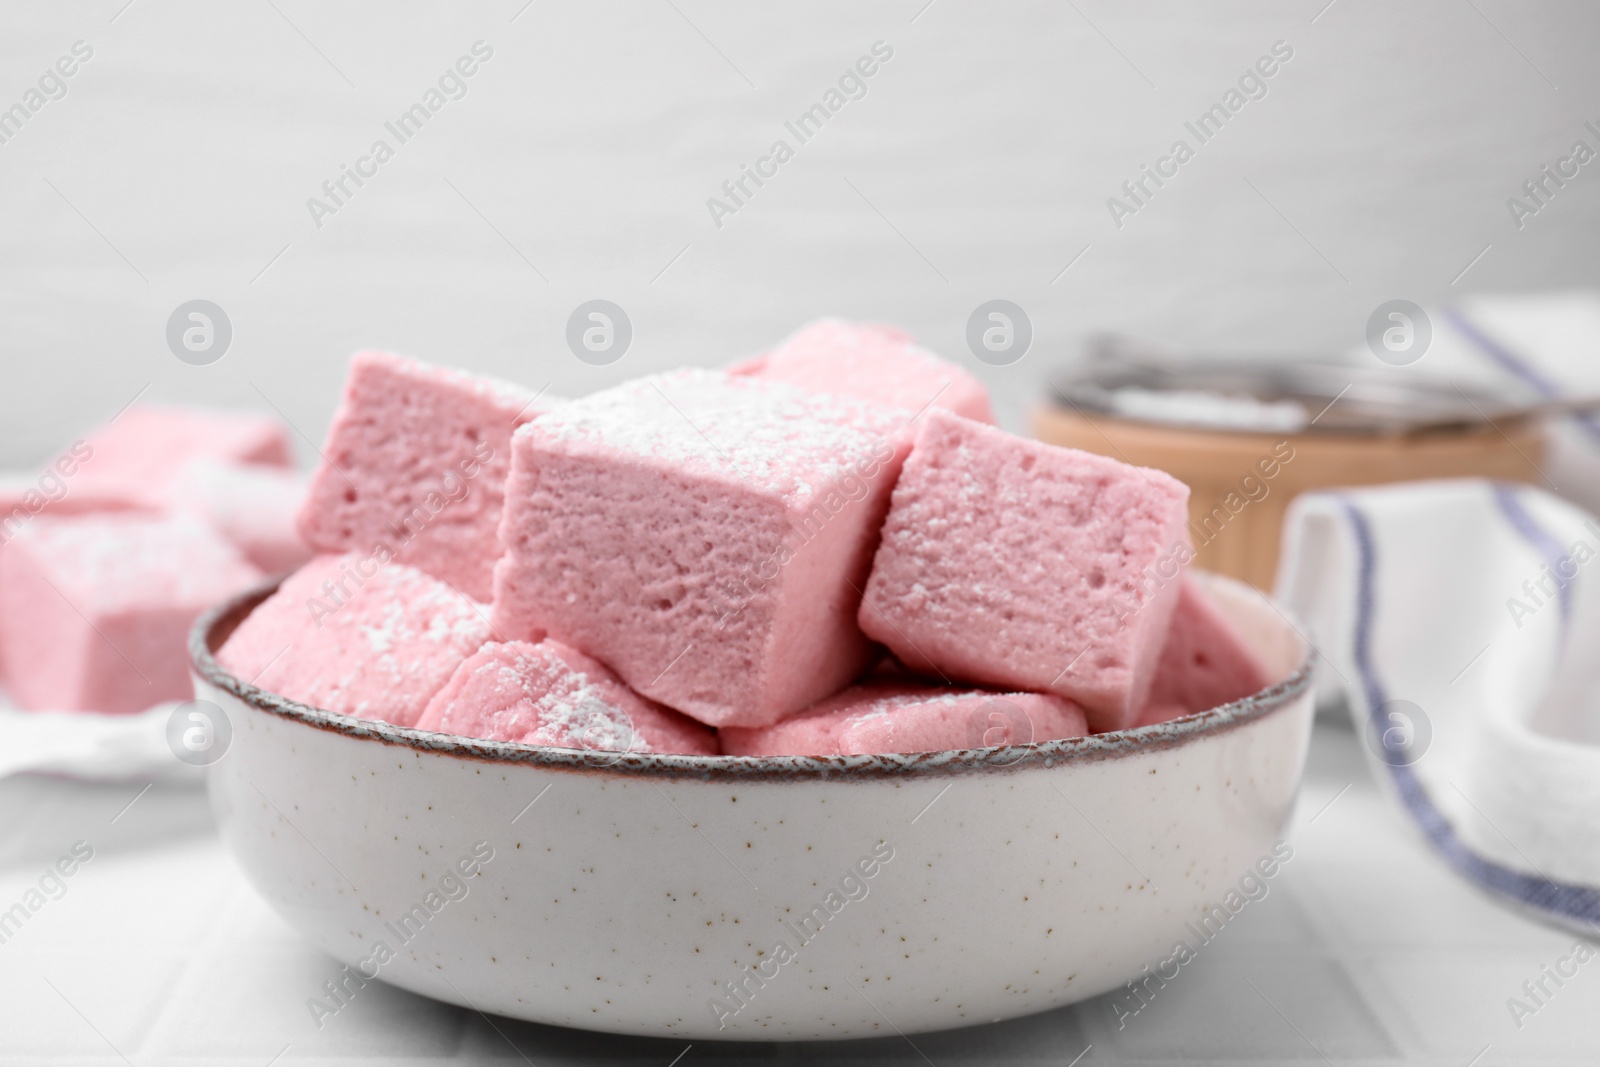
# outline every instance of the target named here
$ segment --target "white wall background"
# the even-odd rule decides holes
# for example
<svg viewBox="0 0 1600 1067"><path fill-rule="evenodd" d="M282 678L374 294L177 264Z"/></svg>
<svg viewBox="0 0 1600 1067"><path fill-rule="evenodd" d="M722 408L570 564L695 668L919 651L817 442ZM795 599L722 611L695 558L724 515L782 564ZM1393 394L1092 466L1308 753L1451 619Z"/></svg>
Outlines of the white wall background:
<svg viewBox="0 0 1600 1067"><path fill-rule="evenodd" d="M14 103L78 39L95 55L0 153L0 465L30 464L138 395L267 410L270 402L319 444L351 349L383 345L576 395L669 364L719 362L760 348L807 318L828 312L898 322L985 376L1014 426L1048 372L1087 331L1114 328L1207 347L1295 351L1357 344L1371 308L1395 296L1426 303L1465 292L1600 284L1600 163L1592 164L1519 232L1504 204L1521 183L1600 123L1600 3L1496 0L1150 3L936 0L759 5L707 0L316 4L305 0L101 0L7 6L0 16L0 109ZM745 209L715 229L704 202L880 38L895 57ZM1116 229L1104 202L1279 39L1295 56L1145 209ZM480 38L495 49L463 99L450 103L319 231L304 204ZM984 368L964 350L963 325L975 304L998 296L1027 308L1038 334L1028 358L1010 368ZM634 320L635 346L619 364L599 369L577 361L562 342L569 311L594 296L619 302ZM186 366L166 349L165 322L178 303L201 296L223 306L234 322L233 348L213 366Z"/></svg>

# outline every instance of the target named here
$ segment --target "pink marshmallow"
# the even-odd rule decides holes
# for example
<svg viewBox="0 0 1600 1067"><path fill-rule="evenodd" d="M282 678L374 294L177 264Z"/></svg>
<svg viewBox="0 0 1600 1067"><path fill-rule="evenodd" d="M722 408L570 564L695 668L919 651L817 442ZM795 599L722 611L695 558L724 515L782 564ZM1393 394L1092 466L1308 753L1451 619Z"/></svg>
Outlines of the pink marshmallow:
<svg viewBox="0 0 1600 1067"><path fill-rule="evenodd" d="M408 566L357 553L313 558L251 612L217 653L217 662L244 681L294 701L333 712L410 727L463 661L491 637L485 609L442 582Z"/></svg>
<svg viewBox="0 0 1600 1067"><path fill-rule="evenodd" d="M762 353L757 355L734 361L726 365L722 368L724 372L732 376L759 376L768 359L769 353Z"/></svg>
<svg viewBox="0 0 1600 1067"><path fill-rule="evenodd" d="M404 562L452 584L468 595L487 602L491 594L493 565L501 550L497 539L512 431L552 405L518 386L382 352L364 351L353 356L340 407L336 411L323 452L327 461L316 470L298 521L304 541L320 552L371 551L379 544Z"/></svg>
<svg viewBox="0 0 1600 1067"><path fill-rule="evenodd" d="M52 519L108 512L154 514L150 510L129 499L125 493L74 493L69 479L49 478L48 473L44 475L6 477L0 484L0 547L9 542L37 517L47 513Z"/></svg>
<svg viewBox="0 0 1600 1067"><path fill-rule="evenodd" d="M1273 675L1229 620L1214 605L1199 583L1185 572L1179 584L1179 599L1161 652L1147 701L1135 725L1146 725L1216 708L1259 692L1274 683Z"/></svg>
<svg viewBox="0 0 1600 1067"><path fill-rule="evenodd" d="M1182 705L1164 702L1160 703L1148 701L1128 728L1130 729L1169 722L1186 716L1192 713Z"/></svg>
<svg viewBox="0 0 1600 1067"><path fill-rule="evenodd" d="M760 728L724 728L718 732L724 754L748 756L861 754L939 751L1031 743L1086 735L1087 727L1083 711L1070 701L1053 695L942 688L923 684L895 681L871 682L847 689L777 724Z"/></svg>
<svg viewBox="0 0 1600 1067"><path fill-rule="evenodd" d="M192 697L187 654L188 630L200 612L262 580L262 575L217 533L195 518L120 514L36 519L0 552L0 656L9 693L22 706L39 709L137 712L158 703Z"/></svg>
<svg viewBox="0 0 1600 1067"><path fill-rule="evenodd" d="M916 443L897 484L860 613L861 627L917 672L1009 689L1060 694L1083 705L1096 732L1126 727L1145 702L1161 645L1177 604L1180 566L1193 556L1186 529L1187 487L1163 472L1132 467L1101 456L1025 440L937 409L924 415Z"/></svg>
<svg viewBox="0 0 1600 1067"><path fill-rule="evenodd" d="M156 511L167 509L173 502L174 483L189 462L202 457L236 463L288 467L293 461L287 428L273 417L245 413L135 404L83 440L89 454L77 472L67 479L66 500L76 497L120 500L127 507Z"/></svg>
<svg viewBox="0 0 1600 1067"><path fill-rule="evenodd" d="M601 663L549 640L536 644L516 642L486 644L459 666L445 687L434 696L416 724L418 729L462 736L566 748L653 753L717 754L716 737L709 729L635 694Z"/></svg>
<svg viewBox="0 0 1600 1067"><path fill-rule="evenodd" d="M910 334L889 326L824 319L804 327L771 352L730 366L729 373L780 381L813 392L847 395L916 413L932 405L992 425L995 420L986 387L964 369L917 345Z"/></svg>
<svg viewBox="0 0 1600 1067"><path fill-rule="evenodd" d="M906 443L903 413L755 379L690 369L637 380L564 406L517 431L501 539L507 550L496 570L494 625L509 637L534 640L544 632L605 662L638 692L711 725L766 725L833 692L858 675L873 653L855 621L859 592Z"/></svg>
<svg viewBox="0 0 1600 1067"><path fill-rule="evenodd" d="M311 558L312 553L299 535L295 517L307 488L307 477L295 471L259 465L234 464L207 458L191 462L173 487L176 507L196 512L239 548L253 564L269 575L290 573Z"/></svg>

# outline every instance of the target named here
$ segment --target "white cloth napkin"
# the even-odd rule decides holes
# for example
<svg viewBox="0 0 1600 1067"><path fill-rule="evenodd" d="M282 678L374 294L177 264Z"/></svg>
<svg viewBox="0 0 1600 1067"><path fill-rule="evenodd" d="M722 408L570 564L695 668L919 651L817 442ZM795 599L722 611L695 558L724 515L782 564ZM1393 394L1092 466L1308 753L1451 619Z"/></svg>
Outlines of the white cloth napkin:
<svg viewBox="0 0 1600 1067"><path fill-rule="evenodd" d="M1474 296L1447 307L1427 309L1432 341L1417 363L1389 369L1396 378L1416 377L1444 386L1477 387L1511 405L1546 398L1600 396L1600 292L1581 290L1572 292ZM1548 428L1546 457L1538 464L1545 488L1600 514L1600 413L1557 420ZM1375 363L1372 353L1363 347L1349 357L1369 368Z"/></svg>
<svg viewBox="0 0 1600 1067"><path fill-rule="evenodd" d="M1459 479L1305 495L1290 506L1277 588L1279 598L1302 622L1324 661L1319 667L1341 682L1377 774L1431 847L1457 873L1505 901L1592 936L1600 933L1600 519L1540 488Z"/></svg>
<svg viewBox="0 0 1600 1067"><path fill-rule="evenodd" d="M17 710L0 694L0 778L19 773L45 773L89 780L122 781L137 779L198 783L203 777L201 770L176 758L167 741L168 724L177 703L165 703L136 714Z"/></svg>

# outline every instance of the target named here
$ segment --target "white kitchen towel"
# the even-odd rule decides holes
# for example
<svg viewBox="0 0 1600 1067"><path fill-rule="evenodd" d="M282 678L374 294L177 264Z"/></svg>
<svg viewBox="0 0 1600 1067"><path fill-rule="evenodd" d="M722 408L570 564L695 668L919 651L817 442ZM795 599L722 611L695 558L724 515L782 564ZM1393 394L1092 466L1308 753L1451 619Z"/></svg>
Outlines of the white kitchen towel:
<svg viewBox="0 0 1600 1067"><path fill-rule="evenodd" d="M1508 404L1527 403L1546 398L1600 396L1600 293L1588 289L1562 292L1479 295L1427 310L1430 339L1427 349L1415 363L1387 369L1395 378L1421 378L1448 391L1452 385L1484 391ZM1546 432L1546 455L1538 462L1543 487L1600 514L1600 416L1599 412L1553 421ZM1349 357L1369 368L1374 362L1372 353L1363 347Z"/></svg>
<svg viewBox="0 0 1600 1067"><path fill-rule="evenodd" d="M1505 901L1592 936L1600 934L1600 519L1540 488L1476 480L1454 480L1312 494L1296 499L1288 514L1277 588L1279 598L1302 622L1323 663L1345 686L1348 704L1374 768L1417 831L1454 871Z"/></svg>
<svg viewBox="0 0 1600 1067"><path fill-rule="evenodd" d="M171 720L178 703L161 704L136 714L105 714L92 712L24 711L16 709L0 693L0 778L19 773L38 773L101 781L123 781L202 782L203 770L179 759L168 741Z"/></svg>

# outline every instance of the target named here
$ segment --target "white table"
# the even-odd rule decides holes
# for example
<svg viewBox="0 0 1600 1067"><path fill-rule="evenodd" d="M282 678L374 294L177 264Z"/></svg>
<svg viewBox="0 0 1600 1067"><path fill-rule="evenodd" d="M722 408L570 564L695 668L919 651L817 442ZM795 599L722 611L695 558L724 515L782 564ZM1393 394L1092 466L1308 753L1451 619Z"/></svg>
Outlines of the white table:
<svg viewBox="0 0 1600 1067"><path fill-rule="evenodd" d="M1059 1064L1135 1063L1403 1062L1453 1065L1540 1062L1594 1064L1600 1039L1600 959L1592 961L1517 1029L1506 1001L1573 945L1572 936L1539 926L1491 904L1449 874L1399 822L1367 773L1348 729L1324 723L1317 728L1306 785L1289 839L1296 851L1262 900L1251 904L1121 1031L1109 998L998 1025L925 1036L813 1045L693 1045L677 1064L724 1062L967 1064L1006 1062ZM671 1065L687 1043L603 1036L482 1017L375 983L318 1031L304 1003L338 967L302 941L245 884L212 829L202 792L156 786L128 806L140 786L95 785L33 777L0 781L0 911L17 901L76 840L92 844L95 855L0 948L0 1064L93 1063L339 1064L504 1062Z"/></svg>

